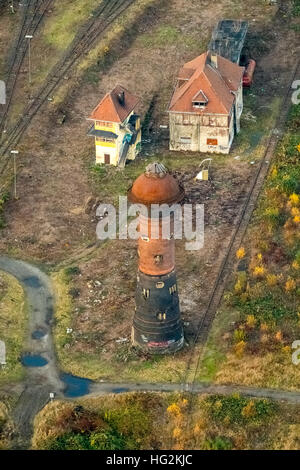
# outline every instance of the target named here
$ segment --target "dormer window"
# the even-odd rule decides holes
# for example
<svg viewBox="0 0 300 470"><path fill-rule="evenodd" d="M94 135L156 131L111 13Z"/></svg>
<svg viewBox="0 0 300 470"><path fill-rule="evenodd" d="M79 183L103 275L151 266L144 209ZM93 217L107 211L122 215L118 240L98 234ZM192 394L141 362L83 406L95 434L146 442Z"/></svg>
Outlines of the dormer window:
<svg viewBox="0 0 300 470"><path fill-rule="evenodd" d="M193 98L192 103L194 108L204 109L208 103L208 99L202 90L200 90Z"/></svg>

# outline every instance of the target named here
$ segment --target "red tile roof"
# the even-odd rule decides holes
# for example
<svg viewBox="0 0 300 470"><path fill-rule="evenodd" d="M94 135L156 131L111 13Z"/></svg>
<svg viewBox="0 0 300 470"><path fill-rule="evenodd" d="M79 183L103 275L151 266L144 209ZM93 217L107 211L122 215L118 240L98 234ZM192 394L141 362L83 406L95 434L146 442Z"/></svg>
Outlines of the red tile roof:
<svg viewBox="0 0 300 470"><path fill-rule="evenodd" d="M217 56L217 69L212 65L208 51L184 65L179 74L179 78L189 78L182 84L178 84L175 89L169 108L169 112L181 112L201 114L228 114L230 111L235 98L231 91L236 92L240 86L243 75L244 68L220 56ZM193 107L193 98L201 91L207 97L208 102L204 110Z"/></svg>
<svg viewBox="0 0 300 470"><path fill-rule="evenodd" d="M118 84L111 92L107 93L97 106L93 111L91 115L88 119L93 120L105 121L122 123L129 115L134 109L140 100L123 87ZM119 97L124 93L124 102L123 104Z"/></svg>

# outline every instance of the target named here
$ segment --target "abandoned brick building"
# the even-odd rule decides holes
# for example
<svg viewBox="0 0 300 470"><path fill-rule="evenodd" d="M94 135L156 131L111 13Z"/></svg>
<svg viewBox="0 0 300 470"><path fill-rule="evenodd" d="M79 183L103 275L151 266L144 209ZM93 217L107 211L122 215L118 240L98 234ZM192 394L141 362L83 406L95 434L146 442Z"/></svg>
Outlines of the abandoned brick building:
<svg viewBox="0 0 300 470"><path fill-rule="evenodd" d="M244 68L212 52L206 52L183 66L179 73L175 89L169 107L170 137L170 150L182 150L206 152L229 153L234 137L240 130L240 120L243 108L243 87L242 83Z"/></svg>

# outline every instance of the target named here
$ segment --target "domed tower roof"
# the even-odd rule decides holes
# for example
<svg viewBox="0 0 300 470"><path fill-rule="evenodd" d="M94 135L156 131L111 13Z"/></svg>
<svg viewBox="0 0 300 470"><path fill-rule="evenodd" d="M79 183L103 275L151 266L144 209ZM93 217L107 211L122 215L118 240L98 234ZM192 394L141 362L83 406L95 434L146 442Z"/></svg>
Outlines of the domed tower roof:
<svg viewBox="0 0 300 470"><path fill-rule="evenodd" d="M137 178L128 193L129 200L133 203L140 203L148 206L152 204L172 204L181 201L184 196L184 189L172 175L168 171L163 164L155 162L147 166L145 172Z"/></svg>

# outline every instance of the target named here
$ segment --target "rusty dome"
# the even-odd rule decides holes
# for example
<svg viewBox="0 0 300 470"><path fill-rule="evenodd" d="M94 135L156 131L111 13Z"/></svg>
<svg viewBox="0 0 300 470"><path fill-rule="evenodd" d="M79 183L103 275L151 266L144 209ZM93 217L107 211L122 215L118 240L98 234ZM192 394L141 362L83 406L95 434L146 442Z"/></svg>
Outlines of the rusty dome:
<svg viewBox="0 0 300 470"><path fill-rule="evenodd" d="M148 206L152 204L172 204L181 201L184 196L184 189L172 175L168 171L162 163L152 163L146 167L146 171L136 179L128 193L129 200L133 203L139 203Z"/></svg>

